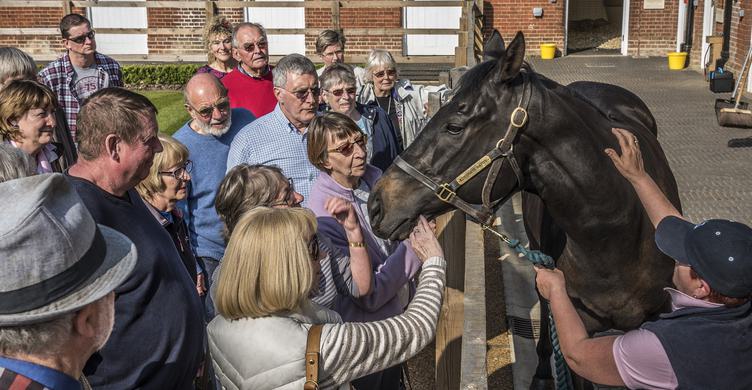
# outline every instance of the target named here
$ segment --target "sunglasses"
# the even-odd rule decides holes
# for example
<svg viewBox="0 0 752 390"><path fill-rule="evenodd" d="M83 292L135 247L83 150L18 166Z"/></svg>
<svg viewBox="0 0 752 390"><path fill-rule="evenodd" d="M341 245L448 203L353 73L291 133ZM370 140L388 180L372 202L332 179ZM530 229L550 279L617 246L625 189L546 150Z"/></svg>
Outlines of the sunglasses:
<svg viewBox="0 0 752 390"><path fill-rule="evenodd" d="M186 174L190 173L192 170L193 164L191 160L187 160L182 166L172 171L163 171L157 172L162 175L167 175L171 176L177 180L183 180Z"/></svg>
<svg viewBox="0 0 752 390"><path fill-rule="evenodd" d="M230 107L230 102L228 98L224 98L217 100L214 104L197 109L194 107L189 105L192 109L198 113L201 117L206 118L211 117L213 113L215 108L222 112L227 112Z"/></svg>
<svg viewBox="0 0 752 390"><path fill-rule="evenodd" d="M355 95L357 91L356 87L348 87L350 88L342 89L338 89L326 91L336 97L340 97L344 94L346 93L349 95Z"/></svg>
<svg viewBox="0 0 752 390"><path fill-rule="evenodd" d="M312 238L310 240L308 244L308 250L312 261L318 261L320 252L319 242L316 234L314 234Z"/></svg>
<svg viewBox="0 0 752 390"><path fill-rule="evenodd" d="M329 58L344 54L344 50L337 50L335 51L322 53L322 56L328 58Z"/></svg>
<svg viewBox="0 0 752 390"><path fill-rule="evenodd" d="M242 47L246 52L252 52L255 48L259 48L257 49L262 50L267 49L268 45L268 41L260 41L256 43L248 42L243 44Z"/></svg>
<svg viewBox="0 0 752 390"><path fill-rule="evenodd" d="M365 152L366 140L366 136L362 136L354 141L348 141L339 147L327 150L327 152L331 153L333 152L338 153L346 157L350 156L354 151L354 147L356 144Z"/></svg>
<svg viewBox="0 0 752 390"><path fill-rule="evenodd" d="M86 40L88 38L93 41L95 37L95 32L94 30L90 30L89 32L83 35L73 38L67 38L68 40L73 42L77 44L83 44Z"/></svg>
<svg viewBox="0 0 752 390"><path fill-rule="evenodd" d="M318 86L311 88L309 88L302 90L290 91L281 87L277 87L295 96L299 101L305 101L308 97L310 93L314 96L314 100L316 100L315 98L320 95L321 90Z"/></svg>
<svg viewBox="0 0 752 390"><path fill-rule="evenodd" d="M378 78L382 78L386 75L392 77L396 76L397 73L395 69L391 69L387 70L383 70L375 73L373 73L373 76Z"/></svg>

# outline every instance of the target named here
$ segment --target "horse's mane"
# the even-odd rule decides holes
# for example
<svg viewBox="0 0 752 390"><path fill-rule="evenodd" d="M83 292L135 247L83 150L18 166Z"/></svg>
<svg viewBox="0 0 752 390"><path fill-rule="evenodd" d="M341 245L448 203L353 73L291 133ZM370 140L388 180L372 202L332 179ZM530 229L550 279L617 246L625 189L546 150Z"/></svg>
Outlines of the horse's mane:
<svg viewBox="0 0 752 390"><path fill-rule="evenodd" d="M460 79L457 86L451 95L463 94L467 90L477 90L478 86L483 84L489 72L493 71L500 63L496 60L488 60L474 66L467 71ZM533 66L526 61L522 62L521 69L529 73L534 73Z"/></svg>

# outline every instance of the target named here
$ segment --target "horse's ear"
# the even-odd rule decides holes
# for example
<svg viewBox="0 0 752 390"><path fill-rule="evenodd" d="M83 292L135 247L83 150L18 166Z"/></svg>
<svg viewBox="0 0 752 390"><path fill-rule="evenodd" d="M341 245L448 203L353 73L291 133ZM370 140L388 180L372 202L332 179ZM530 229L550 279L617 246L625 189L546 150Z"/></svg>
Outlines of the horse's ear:
<svg viewBox="0 0 752 390"><path fill-rule="evenodd" d="M518 31L514 38L505 52L504 58L501 59L502 62L500 68L500 72L497 79L501 84L516 77L524 60L525 52L525 41L522 32Z"/></svg>
<svg viewBox="0 0 752 390"><path fill-rule="evenodd" d="M489 60L496 60L500 59L504 57L505 49L505 44L503 39L500 33L495 29L492 34L487 41L484 46L483 53L484 57L484 61Z"/></svg>

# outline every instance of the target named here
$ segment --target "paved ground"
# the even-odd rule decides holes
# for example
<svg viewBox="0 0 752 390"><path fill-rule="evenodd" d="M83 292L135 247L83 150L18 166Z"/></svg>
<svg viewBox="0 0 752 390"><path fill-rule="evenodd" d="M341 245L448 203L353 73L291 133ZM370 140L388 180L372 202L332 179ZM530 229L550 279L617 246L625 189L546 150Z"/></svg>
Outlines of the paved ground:
<svg viewBox="0 0 752 390"><path fill-rule="evenodd" d="M752 137L752 129L723 128L717 125L714 109L715 97L728 97L729 94L717 95L710 92L702 74L691 70L668 71L666 58L635 59L624 57L590 57L570 56L547 61L533 59L532 63L536 71L563 84L581 80L607 82L625 87L640 96L650 108L657 121L659 138L678 183L685 215L695 221L715 217L733 219L752 225L752 148L728 148L727 143L730 138Z"/></svg>

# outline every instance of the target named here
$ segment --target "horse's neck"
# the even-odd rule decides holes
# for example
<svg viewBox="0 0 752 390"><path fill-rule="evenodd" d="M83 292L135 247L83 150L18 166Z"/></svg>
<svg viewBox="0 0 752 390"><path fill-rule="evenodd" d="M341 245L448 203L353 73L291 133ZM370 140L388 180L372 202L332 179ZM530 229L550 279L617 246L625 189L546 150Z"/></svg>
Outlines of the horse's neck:
<svg viewBox="0 0 752 390"><path fill-rule="evenodd" d="M529 164L532 186L545 203L555 221L570 236L615 233L632 229L639 218L633 218L640 212L639 200L630 185L616 170L603 150L607 144L606 139L610 126L594 108L578 100L569 100L552 92L539 101L543 105L532 109L540 114L539 118L531 117L531 123L527 126L550 127L545 131L536 131L537 134L550 134L546 138L526 141L535 143Z"/></svg>

